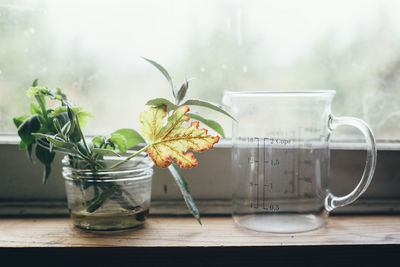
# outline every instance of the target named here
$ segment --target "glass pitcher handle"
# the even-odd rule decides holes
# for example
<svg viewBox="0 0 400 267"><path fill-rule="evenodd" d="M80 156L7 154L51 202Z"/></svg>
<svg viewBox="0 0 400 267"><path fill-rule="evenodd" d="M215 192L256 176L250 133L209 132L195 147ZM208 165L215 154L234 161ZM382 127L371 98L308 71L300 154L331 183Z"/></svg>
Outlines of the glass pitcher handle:
<svg viewBox="0 0 400 267"><path fill-rule="evenodd" d="M359 119L351 117L335 117L330 115L328 122L328 126L331 131L342 125L346 125L355 127L360 130L363 134L366 140L367 144L367 153L366 162L363 174L360 181L356 187L352 192L347 195L340 197L335 196L331 193L329 193L326 199L325 204L326 209L330 211L334 209L351 203L357 199L361 194L365 192L369 185L372 179L374 172L376 164L377 156L376 144L372 130L369 127L365 122Z"/></svg>

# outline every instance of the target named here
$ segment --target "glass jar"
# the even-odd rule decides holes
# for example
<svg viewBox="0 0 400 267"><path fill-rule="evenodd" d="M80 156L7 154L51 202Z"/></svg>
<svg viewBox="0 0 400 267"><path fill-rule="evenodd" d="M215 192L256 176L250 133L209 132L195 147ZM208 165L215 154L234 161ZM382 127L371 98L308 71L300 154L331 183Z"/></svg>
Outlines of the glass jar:
<svg viewBox="0 0 400 267"><path fill-rule="evenodd" d="M102 169L95 170L89 169L87 161L72 159L67 156L62 160L68 206L73 223L76 227L89 230L117 230L135 228L143 225L149 212L151 195L151 190L153 170L153 161L144 155L140 155L115 168L110 169L110 167L126 159L123 157L104 157L104 165Z"/></svg>

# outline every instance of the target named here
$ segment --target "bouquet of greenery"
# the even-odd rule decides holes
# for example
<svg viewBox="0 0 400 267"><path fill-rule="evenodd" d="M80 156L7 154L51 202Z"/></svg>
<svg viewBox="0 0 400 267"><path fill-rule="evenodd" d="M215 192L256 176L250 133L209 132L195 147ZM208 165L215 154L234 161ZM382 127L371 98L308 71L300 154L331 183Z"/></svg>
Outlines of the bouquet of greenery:
<svg viewBox="0 0 400 267"><path fill-rule="evenodd" d="M206 129L198 129L199 121L213 129L224 138L223 128L215 121L206 119L202 116L194 113L189 113L189 106L200 106L220 112L232 118L230 114L218 105L198 99L185 99L186 93L189 87L189 79L185 81L178 90L166 69L159 64L149 59L144 58L163 74L171 86L174 102L160 97L146 102L150 109L140 114L140 122L142 126L140 133L132 129L120 129L107 136L96 136L90 140L85 139L82 129L93 115L72 103L61 89L51 90L38 84L38 80L34 81L31 88L27 91L27 95L36 99L37 105L32 103L30 107L31 115L18 117L13 119L21 139L20 148L27 150L27 154L31 161L33 150L38 160L44 165L43 184L47 181L56 152L67 154L70 161L85 165L80 167L96 171L106 168L103 157L108 155L117 156L127 153L129 148L145 144L142 148L126 157L126 159L115 164L107 169L116 168L142 153L146 153L153 161L156 166L168 168L180 189L191 213L201 224L198 210L189 192L188 186L179 168L190 168L198 165L193 153L213 148L213 145L219 141L219 136L208 135ZM102 192L89 203L86 203L86 210L91 213L98 209L111 194L107 191ZM56 101L60 104L54 109L47 107L46 98ZM189 127L184 127L183 122L193 119ZM112 187L114 191L119 189L116 187Z"/></svg>

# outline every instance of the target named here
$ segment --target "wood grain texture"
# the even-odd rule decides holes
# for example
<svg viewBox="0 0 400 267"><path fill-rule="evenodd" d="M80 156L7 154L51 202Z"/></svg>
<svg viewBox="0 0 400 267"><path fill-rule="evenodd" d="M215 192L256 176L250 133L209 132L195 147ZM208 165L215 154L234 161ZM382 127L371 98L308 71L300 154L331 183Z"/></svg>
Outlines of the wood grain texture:
<svg viewBox="0 0 400 267"><path fill-rule="evenodd" d="M359 245L400 245L400 216L332 216L326 228L309 234L290 236L266 236L242 231L235 227L231 217L202 217L203 226L198 225L192 217L150 217L142 229L110 232L91 232L78 229L73 226L68 218L0 218L0 247L4 248L23 247L149 247L234 247L243 246L247 247L274 246Z"/></svg>

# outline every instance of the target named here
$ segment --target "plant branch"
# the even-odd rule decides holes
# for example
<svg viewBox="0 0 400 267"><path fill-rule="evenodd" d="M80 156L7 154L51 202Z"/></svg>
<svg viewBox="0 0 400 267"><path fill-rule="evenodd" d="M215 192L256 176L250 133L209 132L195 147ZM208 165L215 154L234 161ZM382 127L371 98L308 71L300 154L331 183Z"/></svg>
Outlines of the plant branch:
<svg viewBox="0 0 400 267"><path fill-rule="evenodd" d="M144 147L140 150L133 154L129 156L123 161L117 163L110 167L110 169L113 169L120 166L120 165L124 164L134 157L135 157L146 150L147 150L150 145L150 144Z"/></svg>

